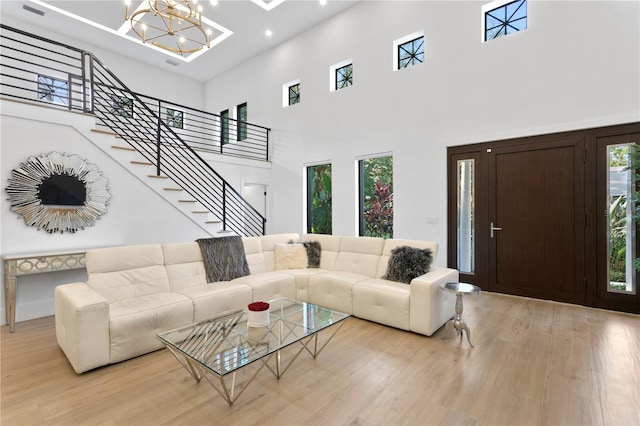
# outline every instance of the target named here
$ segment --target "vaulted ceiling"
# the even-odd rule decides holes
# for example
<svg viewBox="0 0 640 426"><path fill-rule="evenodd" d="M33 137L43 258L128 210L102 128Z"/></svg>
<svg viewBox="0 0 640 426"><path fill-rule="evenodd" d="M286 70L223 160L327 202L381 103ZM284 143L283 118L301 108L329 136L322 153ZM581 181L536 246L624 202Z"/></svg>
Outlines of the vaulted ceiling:
<svg viewBox="0 0 640 426"><path fill-rule="evenodd" d="M185 75L200 81L206 81L322 22L356 4L359 0L329 0L322 3L318 0L200 0L203 18L216 24L212 45L204 53L188 62L177 56L170 56L160 49L149 48L150 43L143 44L134 38L129 26L125 32L125 4L123 0L86 0L82 1L38 0L2 0L0 11L2 17L8 16L73 39L84 41L169 71ZM142 0L130 0L130 10L135 10ZM268 37L266 31L272 31Z"/></svg>

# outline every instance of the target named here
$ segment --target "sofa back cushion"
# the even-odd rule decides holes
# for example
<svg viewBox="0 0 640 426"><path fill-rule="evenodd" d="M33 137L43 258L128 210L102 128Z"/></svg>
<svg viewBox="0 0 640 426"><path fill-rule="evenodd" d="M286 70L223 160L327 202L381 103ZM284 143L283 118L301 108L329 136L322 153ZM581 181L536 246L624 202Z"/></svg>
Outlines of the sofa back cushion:
<svg viewBox="0 0 640 426"><path fill-rule="evenodd" d="M207 284L206 273L203 262L201 250L197 242L188 242L186 243L166 244L162 246L165 266L171 291L176 292L190 287Z"/></svg>
<svg viewBox="0 0 640 426"><path fill-rule="evenodd" d="M384 239L372 237L341 237L340 246L340 250L336 257L334 270L339 271L363 274L372 277L376 277L377 270L384 245Z"/></svg>
<svg viewBox="0 0 640 426"><path fill-rule="evenodd" d="M334 270L336 258L340 248L341 237L337 236L322 234L304 234L300 239L301 242L314 241L319 241L321 247L320 269Z"/></svg>
<svg viewBox="0 0 640 426"><path fill-rule="evenodd" d="M376 275L376 278L380 278L386 274L389 260L391 256L391 251L396 248L402 246L408 246L420 249L430 249L432 253L432 266L434 263L437 255L438 247L438 243L431 241L427 241L403 239L389 239L384 241L384 247L379 262Z"/></svg>
<svg viewBox="0 0 640 426"><path fill-rule="evenodd" d="M280 244L287 243L292 240L295 242L299 239L298 233L288 233L286 234L277 234L254 237L244 237L243 242L245 249L245 253L251 274L274 271L275 269L275 245Z"/></svg>
<svg viewBox="0 0 640 426"><path fill-rule="evenodd" d="M86 267L88 275L87 284L106 299L109 304L121 300L169 291L169 283L164 264L163 252L160 245L134 245L90 250L85 254Z"/></svg>

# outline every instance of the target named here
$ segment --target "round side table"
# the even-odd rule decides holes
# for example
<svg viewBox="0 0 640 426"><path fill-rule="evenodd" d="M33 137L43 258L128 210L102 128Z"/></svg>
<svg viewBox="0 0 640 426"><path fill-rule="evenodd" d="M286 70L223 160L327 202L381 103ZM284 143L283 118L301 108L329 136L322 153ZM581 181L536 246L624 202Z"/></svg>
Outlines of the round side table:
<svg viewBox="0 0 640 426"><path fill-rule="evenodd" d="M445 330L450 323L451 323L462 341L462 337L463 331L466 332L466 336L469 344L472 348L475 346L471 343L470 334L470 330L468 326L464 321L462 317L463 309L463 296L466 294L473 294L471 293L481 294L481 289L473 284L463 283L457 283L449 282L451 283L446 283L442 289L456 295L456 303L455 307L456 313L455 317L448 321L445 325ZM444 340L444 333L442 337Z"/></svg>

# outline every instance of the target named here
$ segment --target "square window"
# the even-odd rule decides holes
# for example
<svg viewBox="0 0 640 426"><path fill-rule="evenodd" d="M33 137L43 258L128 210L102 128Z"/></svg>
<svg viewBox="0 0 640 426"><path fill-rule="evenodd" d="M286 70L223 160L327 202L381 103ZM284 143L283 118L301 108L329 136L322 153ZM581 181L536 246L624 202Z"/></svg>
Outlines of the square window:
<svg viewBox="0 0 640 426"><path fill-rule="evenodd" d="M289 103L287 104L291 105L296 104L300 102L300 85L298 82L297 84L291 85L288 90L288 97Z"/></svg>
<svg viewBox="0 0 640 426"><path fill-rule="evenodd" d="M527 28L527 0L517 0L506 3L502 2L493 2L483 7L484 41L486 41L508 35L523 30Z"/></svg>
<svg viewBox="0 0 640 426"><path fill-rule="evenodd" d="M335 89L337 90L345 88L353 84L353 64L349 64L336 69L335 73L337 74L335 79L336 83Z"/></svg>
<svg viewBox="0 0 640 426"><path fill-rule="evenodd" d="M171 109L172 108L166 108L166 122L168 126L174 128L183 129L183 119L184 115L183 111Z"/></svg>
<svg viewBox="0 0 640 426"><path fill-rule="evenodd" d="M399 45L398 46L398 69L406 68L424 62L424 36L412 40Z"/></svg>
<svg viewBox="0 0 640 426"><path fill-rule="evenodd" d="M62 105L69 105L69 89L68 82L66 81L42 75L38 75L38 99L44 101Z"/></svg>
<svg viewBox="0 0 640 426"><path fill-rule="evenodd" d="M111 104L112 112L121 116L129 118L133 118L133 99L128 97L124 96L111 95Z"/></svg>

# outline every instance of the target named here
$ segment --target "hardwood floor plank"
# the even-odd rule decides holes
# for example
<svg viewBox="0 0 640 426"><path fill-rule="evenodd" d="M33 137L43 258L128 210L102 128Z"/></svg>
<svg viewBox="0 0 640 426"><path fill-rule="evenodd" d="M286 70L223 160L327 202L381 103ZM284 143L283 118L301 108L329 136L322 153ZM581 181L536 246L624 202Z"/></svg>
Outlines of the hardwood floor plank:
<svg viewBox="0 0 640 426"><path fill-rule="evenodd" d="M231 408L206 381L196 383L166 349L77 376L56 343L53 317L23 322L15 333L9 333L7 325L2 327L0 353L0 422L3 426L26 425L179 425L233 424L252 425L387 425L391 424L512 425L640 425L640 316L611 312L552 302L487 293L464 299L464 319L470 325L475 348L460 340L451 329L439 331L429 338L351 317L316 360L304 351L279 381L265 368Z"/></svg>

